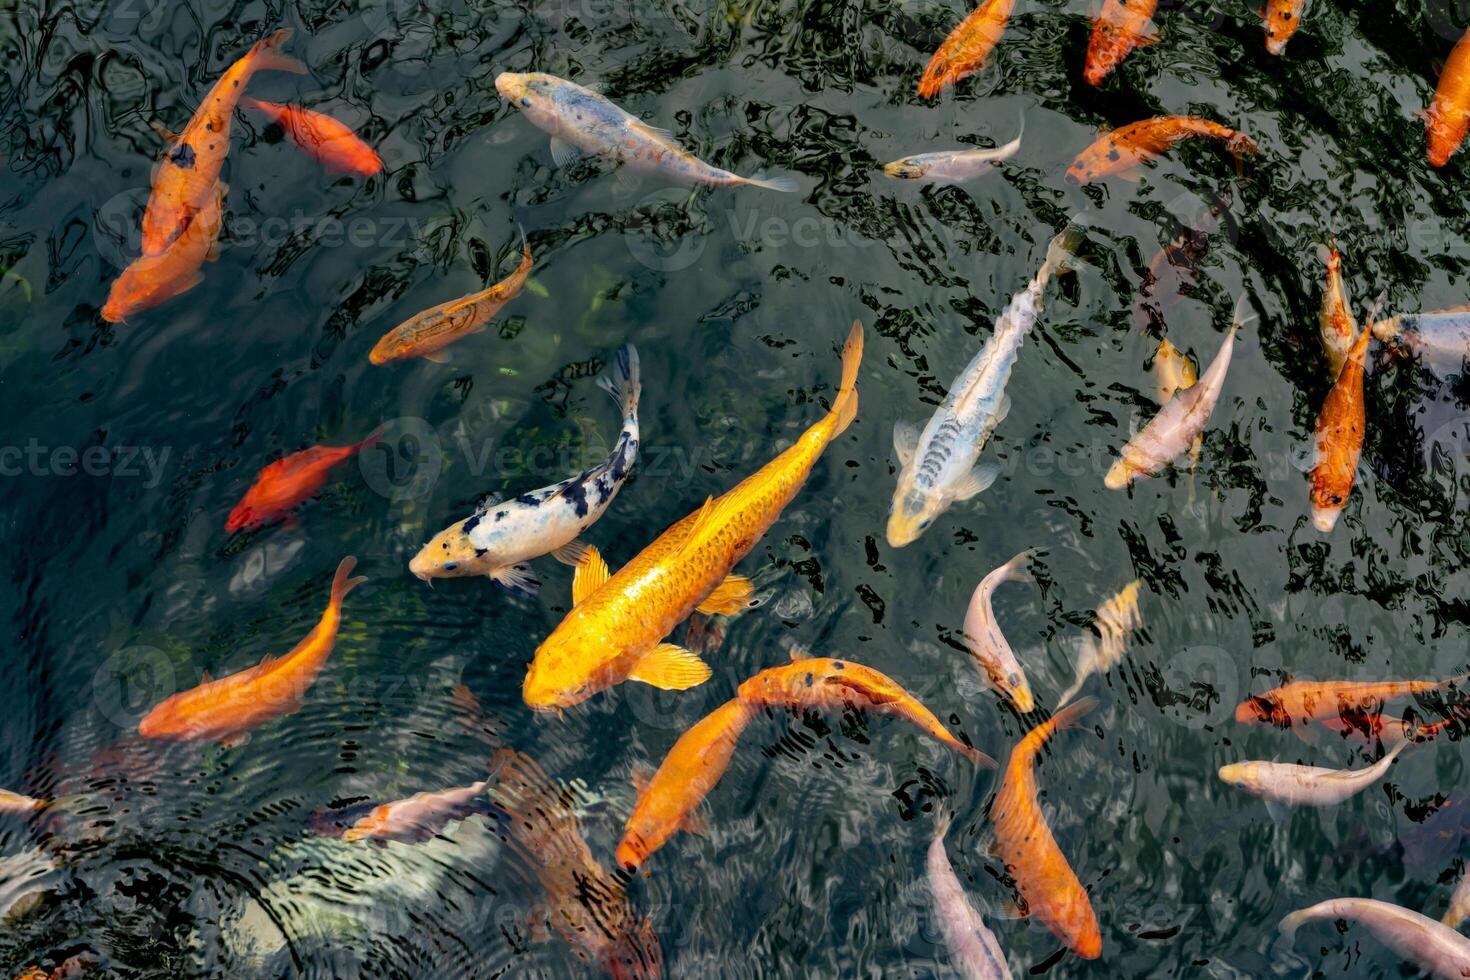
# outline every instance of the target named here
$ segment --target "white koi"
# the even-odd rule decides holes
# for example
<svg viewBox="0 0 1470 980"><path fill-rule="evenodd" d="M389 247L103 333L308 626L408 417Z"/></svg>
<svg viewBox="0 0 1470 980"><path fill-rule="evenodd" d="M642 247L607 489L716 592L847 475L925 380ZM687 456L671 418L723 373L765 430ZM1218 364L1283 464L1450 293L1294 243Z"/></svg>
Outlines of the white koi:
<svg viewBox="0 0 1470 980"><path fill-rule="evenodd" d="M951 818L947 815L936 821L935 836L927 851L926 869L929 886L933 895L936 918L950 955L952 965L957 973L966 980L1009 980L1011 972L999 942L970 902L947 856L944 840Z"/></svg>
<svg viewBox="0 0 1470 980"><path fill-rule="evenodd" d="M1026 550L985 576L973 593L964 623L964 638L975 662L992 686L1013 702L1019 712L1028 713L1034 709L1034 698L1023 669L995 619L991 599L998 586L1007 581L1029 582L1034 580L1029 574L1019 570L1022 564L1034 556L1034 550Z"/></svg>
<svg viewBox="0 0 1470 980"><path fill-rule="evenodd" d="M1406 740L1399 742L1377 762L1367 768L1334 770L1322 767L1263 761L1249 761L1229 764L1219 768L1219 778L1228 784L1273 803L1325 807L1343 802L1379 780L1407 746L1416 743Z"/></svg>
<svg viewBox="0 0 1470 980"><path fill-rule="evenodd" d="M1379 341L1400 341L1430 364L1442 371L1459 371L1470 354L1470 307L1458 307L1440 311L1396 315L1372 323L1372 331Z"/></svg>
<svg viewBox="0 0 1470 980"><path fill-rule="evenodd" d="M890 178L917 180L939 184L958 184L974 179L999 167L1001 163L1014 157L1021 147L1024 124L1024 116L1017 137L1005 145L989 149L969 149L932 152L908 156L884 165L884 171Z"/></svg>
<svg viewBox="0 0 1470 980"><path fill-rule="evenodd" d="M1470 939L1442 924L1410 910L1386 902L1362 898L1336 898L1289 914L1280 921L1280 932L1288 942L1292 941L1298 928L1306 922L1318 920L1333 922L1344 920L1359 923L1393 952L1442 978L1470 978Z"/></svg>

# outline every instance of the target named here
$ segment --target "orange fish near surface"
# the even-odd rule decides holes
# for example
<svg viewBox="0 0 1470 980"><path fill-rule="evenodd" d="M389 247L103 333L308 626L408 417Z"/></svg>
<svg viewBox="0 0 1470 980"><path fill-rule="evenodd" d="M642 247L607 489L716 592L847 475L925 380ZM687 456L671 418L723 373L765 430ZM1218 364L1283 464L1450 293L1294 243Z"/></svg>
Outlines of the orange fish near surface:
<svg viewBox="0 0 1470 980"><path fill-rule="evenodd" d="M761 671L740 685L739 696L747 705L796 709L809 708L839 710L850 708L887 714L909 720L935 739L961 753L977 765L995 768L995 760L954 736L934 714L896 682L880 672L864 665L841 659L808 657L796 652L790 664Z"/></svg>
<svg viewBox="0 0 1470 980"><path fill-rule="evenodd" d="M1464 682L1470 675L1462 675L1446 680L1377 681L1373 682L1339 681L1296 681L1248 698L1236 706L1235 720L1244 723L1264 723L1283 728L1351 715L1389 700L1431 692Z"/></svg>
<svg viewBox="0 0 1470 980"><path fill-rule="evenodd" d="M754 714L752 707L737 698L725 703L685 731L676 742L655 774L645 782L637 779L638 798L616 853L617 864L632 870L640 866L678 830L700 829L695 810L726 771L737 742Z"/></svg>
<svg viewBox="0 0 1470 980"><path fill-rule="evenodd" d="M158 255L185 231L196 213L208 203L229 150L232 117L247 83L256 71L267 70L305 73L305 67L279 50L292 34L285 28L256 43L246 55L235 62L213 86L183 132L172 139L164 158L155 170L142 227L142 251L144 256Z"/></svg>
<svg viewBox="0 0 1470 980"><path fill-rule="evenodd" d="M1326 272L1322 305L1319 314L1319 328L1328 363L1329 373L1334 380L1338 378L1357 334L1357 324L1350 307L1342 269L1341 253L1334 242L1323 249Z"/></svg>
<svg viewBox="0 0 1470 980"><path fill-rule="evenodd" d="M918 94L925 98L933 97L943 89L979 71L1000 39L1015 5L1015 0L983 0L940 45L925 68L918 86Z"/></svg>
<svg viewBox="0 0 1470 980"><path fill-rule="evenodd" d="M331 116L296 106L266 102L246 96L241 100L244 104L268 117L280 126L298 147L329 170L354 174L365 177L374 175L382 170L382 160L374 150L358 137L352 129Z"/></svg>
<svg viewBox="0 0 1470 980"><path fill-rule="evenodd" d="M729 615L746 608L753 590L750 580L729 572L755 545L800 490L823 451L855 418L857 407L856 379L863 348L862 324L854 323L842 351L842 379L828 414L805 431L796 443L722 496L708 500L700 510L675 523L612 577L596 548L589 548L573 579L573 609L537 649L523 686L524 701L535 710L570 707L623 680L635 680L665 689L683 690L705 682L711 669L695 654L662 640L693 612Z"/></svg>
<svg viewBox="0 0 1470 980"><path fill-rule="evenodd" d="M203 279L200 270L205 260L212 260L217 256L216 242L221 229L223 203L226 187L221 182L202 208L197 212L182 233L158 254L142 256L128 265L114 282L100 315L111 323L125 322L127 316L156 306L193 288Z"/></svg>
<svg viewBox="0 0 1470 980"><path fill-rule="evenodd" d="M523 257L517 269L509 276L483 291L452 300L416 314L383 336L369 354L370 362L377 365L421 356L437 363L446 360L440 351L465 336L482 331L496 312L519 293L532 268L532 257L523 235Z"/></svg>
<svg viewBox="0 0 1470 980"><path fill-rule="evenodd" d="M1080 184L1111 176L1132 180L1139 179L1134 169L1141 163L1165 153L1187 137L1204 137L1222 140L1234 156L1239 170L1242 156L1257 153L1258 146L1249 136L1210 120L1183 116L1162 116L1138 121L1116 129L1102 136L1078 156L1065 175L1069 182Z"/></svg>
<svg viewBox="0 0 1470 980"><path fill-rule="evenodd" d="M1060 729L1073 726L1098 703L1092 698L1085 698L1067 706L1027 734L1013 749L990 811L998 856L1003 860L1030 914L1035 916L1074 953L1088 960L1100 956L1102 945L1099 926L1088 895L1060 849L1039 807L1034 770L1035 758L1049 738Z"/></svg>
<svg viewBox="0 0 1470 980"><path fill-rule="evenodd" d="M1305 0L1268 0L1263 14L1266 34L1266 48L1270 54L1279 55L1283 53L1287 43L1299 27Z"/></svg>
<svg viewBox="0 0 1470 980"><path fill-rule="evenodd" d="M343 447L314 446L271 463L261 470L255 482L231 511L224 528L228 533L257 528L283 519L292 520L292 511L296 506L317 494L325 484L330 470L358 452L375 444L382 437L381 427L361 442Z"/></svg>
<svg viewBox="0 0 1470 980"><path fill-rule="evenodd" d="M1315 463L1312 469L1310 497L1314 527L1324 533L1331 532L1350 496L1364 440L1366 422L1364 400L1364 363L1368 343L1373 334L1371 329L1364 328L1349 354L1319 413L1315 433Z"/></svg>
<svg viewBox="0 0 1470 980"><path fill-rule="evenodd" d="M1470 29L1457 43L1445 64L1431 105L1424 115L1427 127L1428 159L1432 166L1443 167L1458 149L1470 128Z"/></svg>
<svg viewBox="0 0 1470 980"><path fill-rule="evenodd" d="M280 657L265 657L259 665L218 679L206 678L198 687L169 696L140 720L137 733L145 738L180 741L219 741L227 747L243 744L251 730L270 720L294 713L300 706L305 692L314 682L333 649L340 622L343 598L366 578L350 578L357 560L350 556L343 559L334 576L329 603L318 624L292 651Z"/></svg>
<svg viewBox="0 0 1470 980"><path fill-rule="evenodd" d="M1105 79L1135 47L1154 43L1159 39L1150 25L1159 0L1106 0L1094 24L1087 51L1083 74L1086 81L1093 86L1100 85Z"/></svg>

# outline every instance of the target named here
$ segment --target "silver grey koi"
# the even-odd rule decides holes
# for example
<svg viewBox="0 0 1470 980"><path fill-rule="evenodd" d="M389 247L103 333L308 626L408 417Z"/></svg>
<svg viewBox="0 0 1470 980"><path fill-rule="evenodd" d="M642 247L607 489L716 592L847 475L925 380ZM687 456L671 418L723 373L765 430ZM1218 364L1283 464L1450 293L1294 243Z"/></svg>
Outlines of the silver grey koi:
<svg viewBox="0 0 1470 980"><path fill-rule="evenodd" d="M884 171L887 176L897 179L919 180L939 184L958 184L974 179L999 167L1001 163L1015 156L1020 149L1024 127L1024 116L1018 134L1010 143L993 148L985 149L978 148L931 152L908 156L884 165Z"/></svg>

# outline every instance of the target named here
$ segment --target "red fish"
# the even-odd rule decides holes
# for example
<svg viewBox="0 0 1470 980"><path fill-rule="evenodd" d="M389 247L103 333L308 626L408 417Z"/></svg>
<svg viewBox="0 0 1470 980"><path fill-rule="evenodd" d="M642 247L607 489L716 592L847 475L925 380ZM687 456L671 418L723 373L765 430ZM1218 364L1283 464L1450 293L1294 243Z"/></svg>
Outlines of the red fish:
<svg viewBox="0 0 1470 980"><path fill-rule="evenodd" d="M1426 114L1429 163L1436 167L1443 167L1462 143L1470 126L1470 30L1466 31L1454 48L1444 67L1432 102Z"/></svg>
<svg viewBox="0 0 1470 980"><path fill-rule="evenodd" d="M255 482L232 510L224 527L228 533L260 527L284 519L290 519L292 510L301 503L317 494L325 484L330 470L356 453L376 443L382 437L381 427L361 442L343 447L315 446L275 461L262 469Z"/></svg>
<svg viewBox="0 0 1470 980"><path fill-rule="evenodd" d="M1159 0L1106 0L1094 24L1087 51L1084 69L1084 78L1090 85L1099 86L1134 47L1155 43L1158 38L1150 25Z"/></svg>
<svg viewBox="0 0 1470 980"><path fill-rule="evenodd" d="M247 106L260 112L281 126L297 146L329 170L355 174L365 177L379 173L383 168L382 158L346 125L328 115L293 105L285 105L244 97L241 101Z"/></svg>

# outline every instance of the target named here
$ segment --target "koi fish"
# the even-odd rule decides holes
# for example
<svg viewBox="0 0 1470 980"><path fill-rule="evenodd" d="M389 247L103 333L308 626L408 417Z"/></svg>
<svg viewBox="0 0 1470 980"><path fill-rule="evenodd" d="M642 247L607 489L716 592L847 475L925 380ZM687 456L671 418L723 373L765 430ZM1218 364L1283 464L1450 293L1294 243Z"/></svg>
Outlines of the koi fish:
<svg viewBox="0 0 1470 980"><path fill-rule="evenodd" d="M1152 26L1152 20L1159 0L1106 0L1094 24L1086 55L1083 77L1092 86L1099 86L1135 47L1154 44L1159 38Z"/></svg>
<svg viewBox="0 0 1470 980"><path fill-rule="evenodd" d="M799 187L794 177L744 177L706 163L677 145L668 131L652 126L622 109L599 93L550 74L502 72L494 82L500 95L519 109L533 125L550 134L552 159L557 167L568 166L584 153L605 158L634 171L685 185L733 186L746 185L781 192L795 192Z"/></svg>
<svg viewBox="0 0 1470 980"><path fill-rule="evenodd" d="M1138 597L1141 587L1141 580L1134 580L1099 606L1093 625L1097 640L1090 636L1085 637L1079 654L1073 683L1060 697L1057 704L1058 708L1066 704L1078 693L1089 676L1105 673L1121 661L1133 632L1142 626Z"/></svg>
<svg viewBox="0 0 1470 980"><path fill-rule="evenodd" d="M512 274L482 291L445 302L416 314L386 333L377 343L369 354L370 363L381 365L414 357L422 357L437 363L446 361L442 349L469 335L483 331L490 320L502 307L519 293L529 275L532 265L532 257L522 231L523 252L521 262Z"/></svg>
<svg viewBox="0 0 1470 980"><path fill-rule="evenodd" d="M753 708L740 698L735 698L717 708L682 734L652 777L647 780L635 779L638 798L616 851L616 862L631 871L638 868L678 830L699 830L702 824L695 811L726 771L737 742L754 715Z"/></svg>
<svg viewBox="0 0 1470 980"><path fill-rule="evenodd" d="M1266 48L1272 55L1281 55L1284 51L1287 43L1298 29L1306 0L1267 0L1263 14L1266 36Z"/></svg>
<svg viewBox="0 0 1470 980"><path fill-rule="evenodd" d="M928 882L934 901L935 915L956 972L965 980L1010 980L1011 972L999 942L970 902L947 856L944 839L951 821L951 816L947 814L936 821L934 837L926 853L926 869Z"/></svg>
<svg viewBox="0 0 1470 980"><path fill-rule="evenodd" d="M1138 180L1134 167L1168 151L1185 138L1197 136L1218 139L1224 142L1235 158L1239 171L1242 156L1255 154L1259 147L1249 136L1210 120L1180 116L1160 116L1132 123L1106 133L1080 154L1066 171L1066 179L1073 184L1082 184L1110 176L1117 176L1126 180Z"/></svg>
<svg viewBox="0 0 1470 980"><path fill-rule="evenodd" d="M1336 898L1289 914L1281 920L1279 928L1284 940L1291 943L1299 926L1311 921L1356 922L1401 958L1418 965L1437 977L1470 977L1470 940L1443 924L1400 906L1366 898Z"/></svg>
<svg viewBox="0 0 1470 980"><path fill-rule="evenodd" d="M1470 356L1470 307L1462 306L1441 311L1396 315L1374 322L1371 328L1376 338L1384 342L1395 341L1400 342L1432 364L1444 371L1457 371L1463 367L1465 359Z"/></svg>
<svg viewBox="0 0 1470 980"><path fill-rule="evenodd" d="M662 976L662 948L649 920L635 913L628 900L622 880L607 871L593 856L585 841L574 807L578 799L571 790L552 781L535 761L519 751L501 750L492 766L491 796L508 818L504 835L508 852L541 888L547 899L543 908L549 923L581 958L595 964L615 980L655 980Z"/></svg>
<svg viewBox="0 0 1470 980"><path fill-rule="evenodd" d="M919 180L936 184L959 184L973 179L998 168L1001 163L1013 157L1019 151L1024 131L1024 117L1022 117L1020 129L1016 138L1004 145L991 149L975 149L940 151L908 156L884 165L884 173L891 178Z"/></svg>
<svg viewBox="0 0 1470 980"><path fill-rule="evenodd" d="M1338 378L1358 333L1358 327L1351 310L1341 270L1341 255L1335 244L1322 249L1327 272L1319 321L1319 327L1331 377Z"/></svg>
<svg viewBox="0 0 1470 980"><path fill-rule="evenodd" d="M1469 673L1445 680L1375 681L1368 682L1346 681L1295 681L1244 700L1236 706L1235 720L1242 723L1266 723L1282 728L1354 713L1368 706L1394 699L1432 692L1459 684L1470 678Z"/></svg>
<svg viewBox="0 0 1470 980"><path fill-rule="evenodd" d="M296 712L307 689L314 683L334 647L344 597L367 579L350 577L357 560L349 555L340 562L332 583L330 601L317 626L287 654L273 658L267 655L259 665L218 679L204 678L200 686L172 695L149 711L139 722L138 734L145 738L181 741L219 741L227 748L245 743L251 730L268 721Z"/></svg>
<svg viewBox="0 0 1470 980"><path fill-rule="evenodd" d="M738 689L739 699L748 705L771 708L844 710L851 709L885 714L910 721L933 738L959 752L978 766L994 768L996 760L954 736L933 713L895 681L878 671L858 663L830 658L813 658L795 650L791 664L764 670L743 682Z"/></svg>
<svg viewBox="0 0 1470 980"><path fill-rule="evenodd" d="M266 116L281 127L298 147L329 170L369 177L382 171L383 163L378 154L355 134L352 129L331 116L301 107L267 102L246 96L241 100L245 105Z"/></svg>
<svg viewBox="0 0 1470 980"><path fill-rule="evenodd" d="M1207 424L1218 400L1230 364L1235 338L1242 325L1246 322L1247 299L1243 294L1237 303L1232 324L1215 358L1198 383L1170 398L1144 428L1131 438L1120 451L1120 458L1112 464L1104 479L1105 486L1110 489L1123 489L1136 479L1155 475L1190 449Z"/></svg>
<svg viewBox="0 0 1470 980"><path fill-rule="evenodd" d="M315 446L270 463L261 470L255 481L229 515L225 527L228 533L257 528L281 520L293 521L292 512L296 506L313 497L325 486L330 470L357 453L379 442L383 432L381 427L361 442L342 447Z"/></svg>
<svg viewBox="0 0 1470 980"><path fill-rule="evenodd" d="M641 389L638 354L630 344L616 353L616 378L604 375L597 383L618 403L623 419L621 434L606 460L565 481L506 500L486 500L473 515L436 534L410 561L409 570L420 579L485 575L515 594L535 595L541 586L528 560L550 553L562 562L575 566L583 558L584 548L576 539L601 517L623 485L637 457L639 444L638 405Z"/></svg>
<svg viewBox="0 0 1470 980"><path fill-rule="evenodd" d="M282 28L254 45L248 53L233 64L212 87L182 133L170 139L170 147L152 176L152 189L142 222L142 251L144 256L160 255L188 227L196 213L206 206L213 194L230 147L230 130L234 111L251 77L258 71L271 70L305 74L304 65L279 51L293 32Z"/></svg>
<svg viewBox="0 0 1470 980"><path fill-rule="evenodd" d="M1262 761L1250 761L1228 764L1218 770L1219 778L1227 784L1275 804L1325 807L1338 804L1356 795L1380 779L1403 750L1413 742L1406 740L1397 743L1377 762L1365 768L1337 770L1314 766Z"/></svg>
<svg viewBox="0 0 1470 980"><path fill-rule="evenodd" d="M1099 957L1102 947L1101 933L1088 895L1057 844L1038 803L1034 767L1037 754L1055 732L1076 725L1098 702L1092 698L1085 698L1062 709L1027 734L1013 749L991 808L997 855L1002 859L1028 909L1073 952L1087 960Z"/></svg>
<svg viewBox="0 0 1470 980"><path fill-rule="evenodd" d="M524 702L538 710L568 707L626 679L680 691L704 682L711 670L698 656L662 640L692 612L729 615L746 608L754 589L749 579L731 573L800 490L826 446L850 425L857 411L856 379L863 348L862 325L855 322L843 348L841 383L827 415L807 429L797 442L735 487L674 524L613 576L596 548L589 547L573 578L573 609L537 649L523 686Z"/></svg>
<svg viewBox="0 0 1470 980"><path fill-rule="evenodd" d="M981 69L1000 39L1015 5L1015 0L984 0L946 37L925 67L917 89L919 95L924 98L930 98L938 94L942 89L976 73Z"/></svg>
<svg viewBox="0 0 1470 980"><path fill-rule="evenodd" d="M432 792L419 792L407 798L380 805L343 832L342 839L347 842L370 840L377 841L422 842L441 832L448 823L478 812L488 812L488 806L484 798L488 782L480 781L470 785Z"/></svg>
<svg viewBox="0 0 1470 980"><path fill-rule="evenodd" d="M1428 160L1433 167L1443 167L1460 146L1470 128L1470 29L1456 44L1444 66L1431 104L1424 116L1427 130Z"/></svg>
<svg viewBox="0 0 1470 980"><path fill-rule="evenodd" d="M995 619L992 603L993 594L1000 584L1010 581L1026 582L1035 580L1019 568L1036 554L1033 549L1022 552L985 576L974 590L967 612L964 625L964 637L973 659L993 688L1011 700L1019 712L1028 713L1034 709L1034 698L1024 671Z"/></svg>
<svg viewBox="0 0 1470 980"><path fill-rule="evenodd" d="M49 801L42 800L0 789L0 814L25 814L44 809L50 805Z"/></svg>
<svg viewBox="0 0 1470 980"><path fill-rule="evenodd" d="M1160 341L1154 356L1154 369L1157 380L1157 400L1160 405L1166 404L1178 391L1193 387L1198 379L1197 371L1191 359L1165 338Z"/></svg>
<svg viewBox="0 0 1470 980"><path fill-rule="evenodd" d="M889 545L900 548L918 539L940 514L956 502L967 500L986 489L1000 472L995 464L974 465L994 430L1010 411L1010 400L1005 390L1022 345L1040 313L1044 287L1055 273L1071 270L1082 235L1081 227L1071 226L1051 240L1041 268L1024 289L1015 295L997 320L993 334L951 386L949 394L921 432L911 423L900 421L894 428L894 447L901 467L889 514L886 534Z"/></svg>
<svg viewBox="0 0 1470 980"><path fill-rule="evenodd" d="M157 254L141 256L126 267L112 285L100 315L108 322L120 323L133 314L154 307L191 289L202 281L201 268L205 261L212 261L218 256L217 239L222 227L222 213L226 186L220 182L181 233Z"/></svg>
<svg viewBox="0 0 1470 980"><path fill-rule="evenodd" d="M1313 524L1321 532L1330 534L1350 496L1363 444L1366 424L1364 401L1364 361L1372 330L1364 329L1352 349L1324 403L1317 419L1314 444L1316 460L1311 472L1310 494Z"/></svg>
<svg viewBox="0 0 1470 980"><path fill-rule="evenodd" d="M1182 298L1193 294L1194 281L1207 250L1209 234L1218 225L1230 206L1230 195L1216 195L1206 211L1198 217L1196 226L1184 228L1156 253L1144 275L1134 307L1135 319L1140 328L1161 336L1167 329L1166 313Z"/></svg>
<svg viewBox="0 0 1470 980"><path fill-rule="evenodd" d="M1470 875L1462 873L1461 877L1451 895L1448 908L1442 920L1443 924L1452 929L1458 929L1470 915Z"/></svg>

